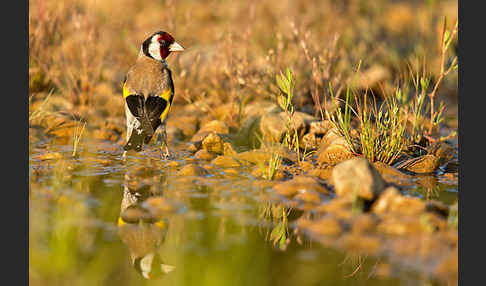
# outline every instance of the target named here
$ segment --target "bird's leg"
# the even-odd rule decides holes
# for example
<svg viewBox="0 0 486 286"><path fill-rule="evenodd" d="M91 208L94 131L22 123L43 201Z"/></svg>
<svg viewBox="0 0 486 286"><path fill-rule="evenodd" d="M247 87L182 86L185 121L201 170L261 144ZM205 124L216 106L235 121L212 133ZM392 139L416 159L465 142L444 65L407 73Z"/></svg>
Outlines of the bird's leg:
<svg viewBox="0 0 486 286"><path fill-rule="evenodd" d="M165 121L160 127L159 129L159 133L158 140L156 141L160 141L160 147L161 157L168 159L170 158L170 154L167 141L166 125Z"/></svg>

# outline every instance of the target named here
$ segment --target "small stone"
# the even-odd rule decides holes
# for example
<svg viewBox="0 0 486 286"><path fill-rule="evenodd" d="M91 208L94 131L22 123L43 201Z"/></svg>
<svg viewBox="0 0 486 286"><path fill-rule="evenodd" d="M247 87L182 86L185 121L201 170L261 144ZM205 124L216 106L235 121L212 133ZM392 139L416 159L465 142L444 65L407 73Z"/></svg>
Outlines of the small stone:
<svg viewBox="0 0 486 286"><path fill-rule="evenodd" d="M387 188L373 205L371 209L374 213L381 214L392 212L398 214L409 216L419 215L424 213L426 209L426 203L419 198L402 196L396 188L392 187Z"/></svg>
<svg viewBox="0 0 486 286"><path fill-rule="evenodd" d="M327 133L332 127L332 123L328 120L321 120L323 121L319 121L311 122L310 124L309 133L317 134L319 135L323 135Z"/></svg>
<svg viewBox="0 0 486 286"><path fill-rule="evenodd" d="M296 154L289 152L287 148L282 146L283 147L274 146L276 147L271 147L237 153L235 156L238 160L258 165L266 165L273 156L278 155L284 160L291 162L296 162L297 160Z"/></svg>
<svg viewBox="0 0 486 286"><path fill-rule="evenodd" d="M339 196L348 196L353 197L357 196L366 200L372 200L380 195L384 189L386 184L379 173L368 160L363 157L359 157L353 159L347 160L335 166L332 172L332 181L335 187L336 193Z"/></svg>
<svg viewBox="0 0 486 286"><path fill-rule="evenodd" d="M385 181L389 183L393 183L400 186L410 186L414 183L412 181L414 177L404 173L395 168L384 163L379 161L373 163L374 166L381 175Z"/></svg>
<svg viewBox="0 0 486 286"><path fill-rule="evenodd" d="M196 159L209 161L214 159L216 156L215 154L208 151L204 149L200 149L202 150L197 151L194 156Z"/></svg>
<svg viewBox="0 0 486 286"><path fill-rule="evenodd" d="M417 217L407 217L392 215L386 215L381 217L382 219L381 223L377 227L377 231L384 233L384 234L401 236L404 235L416 235L422 233L424 230L424 226Z"/></svg>
<svg viewBox="0 0 486 286"><path fill-rule="evenodd" d="M207 170L211 170L214 169L214 165L209 164L205 164L204 163L203 168Z"/></svg>
<svg viewBox="0 0 486 286"><path fill-rule="evenodd" d="M231 143L227 142L224 142L223 147L223 154L226 156L233 156L237 154L237 153L234 149Z"/></svg>
<svg viewBox="0 0 486 286"><path fill-rule="evenodd" d="M394 187L387 187L377 200L373 204L371 209L374 213L381 214L388 212L392 207L392 203L396 198L401 196L400 192Z"/></svg>
<svg viewBox="0 0 486 286"><path fill-rule="evenodd" d="M264 189L272 187L275 183L273 181L265 180L253 180L252 182L252 186L256 188ZM264 194L263 196L265 196Z"/></svg>
<svg viewBox="0 0 486 286"><path fill-rule="evenodd" d="M291 180L281 183L277 184L273 187L275 191L281 195L286 196L293 196L299 193L303 193L307 191L314 191L323 194L329 194L328 190L319 184L314 178L302 176L296 176Z"/></svg>
<svg viewBox="0 0 486 286"><path fill-rule="evenodd" d="M223 141L219 135L218 135L214 132L213 132L206 136L202 142L202 147L209 152L211 152L217 154L223 154L224 148Z"/></svg>
<svg viewBox="0 0 486 286"><path fill-rule="evenodd" d="M305 134L302 138L302 142L301 143L303 148L304 148L307 150L314 150L318 148L321 140L321 138L317 137L316 134L312 133L307 133L309 134Z"/></svg>
<svg viewBox="0 0 486 286"><path fill-rule="evenodd" d="M391 201L390 211L399 214L409 216L413 216L422 214L425 210L425 202L418 198L412 197L399 196Z"/></svg>
<svg viewBox="0 0 486 286"><path fill-rule="evenodd" d="M238 169L232 168L228 168L224 170L224 174L230 176L236 176L240 175L240 173Z"/></svg>
<svg viewBox="0 0 486 286"><path fill-rule="evenodd" d="M53 152L51 153L47 153L38 155L33 159L40 160L49 160L60 159L62 158L62 154L58 152Z"/></svg>
<svg viewBox="0 0 486 286"><path fill-rule="evenodd" d="M306 190L299 192L294 198L294 200L303 201L301 202L313 204L318 204L321 202L321 198L318 192L313 190Z"/></svg>
<svg viewBox="0 0 486 286"><path fill-rule="evenodd" d="M197 133L193 135L190 141L193 142L201 141L209 134L215 132L213 133L220 134L228 134L229 130L228 126L224 122L216 120L212 120L202 125L201 129L199 129Z"/></svg>
<svg viewBox="0 0 486 286"><path fill-rule="evenodd" d="M433 155L428 154L419 157L410 159L400 163L397 166L398 169L401 169L416 173L431 173L435 171L440 167L441 159Z"/></svg>
<svg viewBox="0 0 486 286"><path fill-rule="evenodd" d="M273 178L273 180L280 181L278 180L282 180L288 176L281 170L279 169L274 173Z"/></svg>
<svg viewBox="0 0 486 286"><path fill-rule="evenodd" d="M191 163L192 164L188 164L181 169L177 174L177 175L182 176L202 176L207 174L208 172L203 168L195 164Z"/></svg>
<svg viewBox="0 0 486 286"><path fill-rule="evenodd" d="M338 163L350 158L354 157L350 147L344 136L340 135L336 129L331 129L322 139L317 152L317 162L320 164L336 165Z"/></svg>
<svg viewBox="0 0 486 286"><path fill-rule="evenodd" d="M352 212L353 203L352 199L348 197L337 197L318 207L315 211L321 214L331 214L335 217L339 219L350 220L353 216L353 210Z"/></svg>
<svg viewBox="0 0 486 286"><path fill-rule="evenodd" d="M179 162L175 161L171 161L167 163L167 166L173 168L177 167L181 164Z"/></svg>
<svg viewBox="0 0 486 286"><path fill-rule="evenodd" d="M377 224L377 219L371 215L369 214L362 214L355 218L353 222L352 221L352 226L351 228L353 233L369 233L373 232Z"/></svg>
<svg viewBox="0 0 486 286"><path fill-rule="evenodd" d="M336 219L332 217L327 216L325 217L320 219L314 222L309 226L309 230L313 233L318 234L316 235L331 236L338 236L342 231L341 227L339 223Z"/></svg>
<svg viewBox="0 0 486 286"><path fill-rule="evenodd" d="M307 172L313 169L314 168L313 164L307 161L301 161L299 164L299 165L304 172Z"/></svg>
<svg viewBox="0 0 486 286"><path fill-rule="evenodd" d="M331 122L327 120L322 120L324 121L315 121L310 123L309 128L309 132L302 137L302 146L308 150L314 150L318 148L321 142L322 137L332 128L332 126Z"/></svg>
<svg viewBox="0 0 486 286"><path fill-rule="evenodd" d="M441 166L445 164L451 160L454 156L455 154L455 150L453 147L446 143L441 141L439 141L430 145L427 149L428 154L433 155L439 159L439 163L438 161L439 166Z"/></svg>
<svg viewBox="0 0 486 286"><path fill-rule="evenodd" d="M188 145L188 151L192 152L193 153L194 153L201 149L202 145L202 141L199 141L195 142L190 142Z"/></svg>
<svg viewBox="0 0 486 286"><path fill-rule="evenodd" d="M215 165L216 166L225 168L238 167L240 166L240 163L233 158L234 157L226 156L217 156L211 163Z"/></svg>
<svg viewBox="0 0 486 286"><path fill-rule="evenodd" d="M281 142L284 136L287 131L288 118L285 112L278 112L274 113L269 113L265 114L261 117L260 124L260 129L262 136L265 141L277 142ZM295 112L292 117L290 124L290 129L293 133L295 129L301 138L303 134L301 134L312 121L317 121L317 119L310 115L302 112Z"/></svg>
<svg viewBox="0 0 486 286"><path fill-rule="evenodd" d="M309 175L317 177L323 180L328 180L331 178L332 172L332 168L328 167L330 168L315 168L309 171Z"/></svg>
<svg viewBox="0 0 486 286"><path fill-rule="evenodd" d="M199 130L198 132L191 137L190 142L194 143L201 142L207 135L211 133L210 131L205 131Z"/></svg>

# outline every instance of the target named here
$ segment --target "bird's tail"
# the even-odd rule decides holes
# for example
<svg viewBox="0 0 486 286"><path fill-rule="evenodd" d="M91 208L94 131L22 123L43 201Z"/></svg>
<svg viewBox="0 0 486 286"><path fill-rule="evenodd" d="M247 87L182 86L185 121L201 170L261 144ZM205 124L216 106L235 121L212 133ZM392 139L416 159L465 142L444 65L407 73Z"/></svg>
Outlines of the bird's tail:
<svg viewBox="0 0 486 286"><path fill-rule="evenodd" d="M145 136L143 131L139 132L139 130L134 129L128 141L124 147L123 148L125 151L134 150L137 152L141 151Z"/></svg>
<svg viewBox="0 0 486 286"><path fill-rule="evenodd" d="M124 147L123 147L125 151L132 150L134 150L138 152L141 151L143 144L148 144L152 138L153 137L153 133L152 131L152 135L147 135L144 130L140 129L138 130L134 129L128 141ZM140 133L137 132L140 130Z"/></svg>
<svg viewBox="0 0 486 286"><path fill-rule="evenodd" d="M133 129L130 137L127 143L124 147L125 152L129 150L141 151L143 142L147 143L147 138L151 139L154 133L154 128L149 116L143 96L135 95L129 95L126 99L129 108L132 115L140 122L138 128L132 127Z"/></svg>
<svg viewBox="0 0 486 286"><path fill-rule="evenodd" d="M131 95L126 98L126 101L129 109L133 116L137 118L140 122L143 130L146 136L153 136L154 131L151 122L149 118L149 112L147 111L147 107L143 96L139 95Z"/></svg>

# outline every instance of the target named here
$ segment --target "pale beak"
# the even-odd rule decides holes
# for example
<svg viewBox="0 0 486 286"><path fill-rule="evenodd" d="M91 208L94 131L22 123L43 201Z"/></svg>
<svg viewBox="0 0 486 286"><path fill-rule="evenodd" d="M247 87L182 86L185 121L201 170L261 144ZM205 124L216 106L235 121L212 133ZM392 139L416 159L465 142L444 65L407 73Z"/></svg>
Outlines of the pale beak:
<svg viewBox="0 0 486 286"><path fill-rule="evenodd" d="M169 51L174 52L180 51L184 51L184 49L181 45L176 42L173 42L169 47Z"/></svg>

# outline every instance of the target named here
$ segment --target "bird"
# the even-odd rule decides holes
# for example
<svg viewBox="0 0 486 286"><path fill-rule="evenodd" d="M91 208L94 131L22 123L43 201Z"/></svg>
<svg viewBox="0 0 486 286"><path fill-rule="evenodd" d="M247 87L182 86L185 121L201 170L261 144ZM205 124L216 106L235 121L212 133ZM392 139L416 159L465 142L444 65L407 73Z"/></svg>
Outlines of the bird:
<svg viewBox="0 0 486 286"><path fill-rule="evenodd" d="M166 123L167 116L174 99L174 84L172 78L172 73L168 66L166 59L171 52L181 52L185 50L170 34L164 31L157 31L144 40L140 48L138 56L134 65L130 67L124 79L122 92L124 100L127 127L126 140L124 147L123 158L126 158L127 151L132 150L138 152L142 150L143 144L148 144L157 130L159 131L159 137L163 146L160 146L161 157L170 158L170 153L167 142Z"/></svg>
<svg viewBox="0 0 486 286"><path fill-rule="evenodd" d="M147 279L154 279L174 271L176 266L165 263L160 251L161 245L166 242L166 238L169 228L169 221L168 216L156 214L145 205L146 201L152 198L163 198L163 191L159 188L155 188L145 184L138 188L136 183L137 177L127 172L124 177L123 197L121 202L120 211L117 222L117 232L121 240L127 247L129 252L131 265L137 272ZM165 176L164 181L167 181Z"/></svg>

